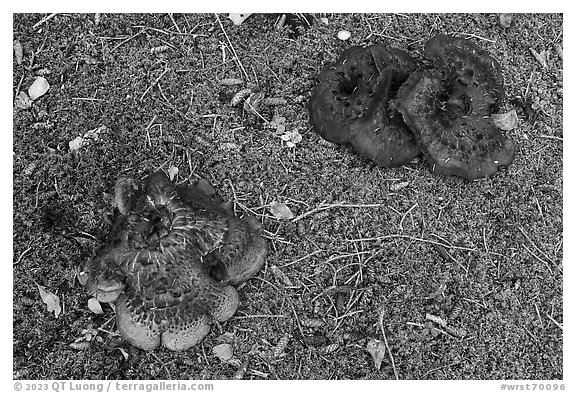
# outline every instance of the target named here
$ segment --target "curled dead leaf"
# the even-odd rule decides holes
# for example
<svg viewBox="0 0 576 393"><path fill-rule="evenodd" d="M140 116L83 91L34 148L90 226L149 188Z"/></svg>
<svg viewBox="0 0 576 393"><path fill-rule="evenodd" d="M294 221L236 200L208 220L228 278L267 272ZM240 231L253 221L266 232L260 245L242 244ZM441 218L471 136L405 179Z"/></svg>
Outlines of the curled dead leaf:
<svg viewBox="0 0 576 393"><path fill-rule="evenodd" d="M288 207L286 204L279 202L274 201L270 203L269 207L270 211L274 217L280 220L289 220L295 217L293 213Z"/></svg>
<svg viewBox="0 0 576 393"><path fill-rule="evenodd" d="M98 314L103 314L103 311L100 302L95 298L93 297L88 300L88 307L93 313Z"/></svg>
<svg viewBox="0 0 576 393"><path fill-rule="evenodd" d="M15 105L17 108L24 109L28 109L32 106L33 102L30 98L24 91L20 91L18 95L15 100Z"/></svg>
<svg viewBox="0 0 576 393"><path fill-rule="evenodd" d="M229 13L228 16L229 19L237 26L241 25L251 14L252 13Z"/></svg>
<svg viewBox="0 0 576 393"><path fill-rule="evenodd" d="M216 357L217 357L222 361L227 361L231 359L233 355L233 349L231 345L226 343L221 344L217 345L213 348L213 352Z"/></svg>
<svg viewBox="0 0 576 393"><path fill-rule="evenodd" d="M90 346L90 342L86 341L81 341L79 342L75 342L70 344L69 346L74 349L79 351L83 351L88 349Z"/></svg>
<svg viewBox="0 0 576 393"><path fill-rule="evenodd" d="M513 129L517 126L518 122L518 118L517 114L515 110L510 111L502 114L495 114L491 115L492 120L495 125L500 129L505 131L509 131Z"/></svg>
<svg viewBox="0 0 576 393"><path fill-rule="evenodd" d="M386 347L383 341L372 338L367 343L366 349L371 355L374 361L375 367L380 371L381 364L386 352Z"/></svg>
<svg viewBox="0 0 576 393"><path fill-rule="evenodd" d="M177 174L178 174L179 170L178 168L172 165L170 165L168 169L168 175L170 180L173 181Z"/></svg>
<svg viewBox="0 0 576 393"><path fill-rule="evenodd" d="M56 295L49 291L44 287L38 284L37 285L41 299L46 304L48 312L54 312L55 318L58 318L62 311L60 303L60 298Z"/></svg>
<svg viewBox="0 0 576 393"><path fill-rule="evenodd" d="M35 80L32 84L28 89L28 94L29 96L33 101L44 95L49 90L50 86L46 78L40 76L35 79Z"/></svg>

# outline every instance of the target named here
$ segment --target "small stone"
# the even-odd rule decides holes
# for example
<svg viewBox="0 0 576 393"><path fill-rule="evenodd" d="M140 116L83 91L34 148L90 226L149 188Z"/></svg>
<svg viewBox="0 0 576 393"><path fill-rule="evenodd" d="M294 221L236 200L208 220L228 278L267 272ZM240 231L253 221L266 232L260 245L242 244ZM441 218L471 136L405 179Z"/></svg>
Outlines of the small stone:
<svg viewBox="0 0 576 393"><path fill-rule="evenodd" d="M345 30L340 30L337 35L338 39L343 40L341 41L345 41L347 40L351 37L351 33L349 31Z"/></svg>

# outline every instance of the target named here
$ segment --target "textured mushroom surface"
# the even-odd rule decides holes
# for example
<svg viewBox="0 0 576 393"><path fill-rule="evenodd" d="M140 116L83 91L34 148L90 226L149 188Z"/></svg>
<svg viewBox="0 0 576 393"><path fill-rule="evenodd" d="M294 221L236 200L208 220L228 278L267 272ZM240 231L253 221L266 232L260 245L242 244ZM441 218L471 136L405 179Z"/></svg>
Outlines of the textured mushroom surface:
<svg viewBox="0 0 576 393"><path fill-rule="evenodd" d="M445 175L457 175L471 180L494 174L502 166L507 166L512 162L515 152L515 147L512 141L501 133L489 116L496 111L504 95L503 80L501 68L497 61L477 45L464 39L438 34L425 45L425 55L434 62L434 70L413 73L398 93L397 107L402 114L405 122L414 133L419 147L432 167L433 172Z"/></svg>
<svg viewBox="0 0 576 393"><path fill-rule="evenodd" d="M237 219L221 200L197 186L177 186L169 180L163 172L155 172L141 181L123 178L116 181L115 200L118 209L108 241L85 266L80 276L91 293L102 302L116 303L117 325L123 337L133 345L143 349L153 349L161 345L173 350L184 350L195 345L207 335L213 320L221 322L228 320L237 310L239 303L238 293L232 285L246 281L257 273L264 263L266 247L258 222L251 218Z"/></svg>
<svg viewBox="0 0 576 393"><path fill-rule="evenodd" d="M318 77L319 83L313 88L309 105L310 121L316 131L326 140L336 143L350 143L358 153L381 166L389 167L407 164L419 152L411 132L404 123L402 118L395 110L388 108L388 101L416 67L414 60L404 51L397 49L389 49L382 45L376 44L365 48L354 46L344 51L335 63L323 70Z"/></svg>

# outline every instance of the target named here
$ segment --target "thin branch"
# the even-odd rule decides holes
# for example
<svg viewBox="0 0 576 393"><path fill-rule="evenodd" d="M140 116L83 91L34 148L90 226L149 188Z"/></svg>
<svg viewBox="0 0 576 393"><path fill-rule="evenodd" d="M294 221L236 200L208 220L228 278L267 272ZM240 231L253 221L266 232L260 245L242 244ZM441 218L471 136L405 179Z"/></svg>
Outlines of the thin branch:
<svg viewBox="0 0 576 393"><path fill-rule="evenodd" d="M218 23L227 41L230 46L232 52L239 66L245 75L246 76L246 80L250 80L250 79L237 54L234 47L231 42L225 30L217 13L215 13L215 16Z"/></svg>
<svg viewBox="0 0 576 393"><path fill-rule="evenodd" d="M157 77L155 81L146 89L140 98L139 101L142 101L143 99L146 95L160 80L169 70L170 72L170 68L166 68L159 77Z"/></svg>
<svg viewBox="0 0 576 393"><path fill-rule="evenodd" d="M386 349L390 359L396 380L399 380L399 376L396 368L394 358L389 347L385 331L383 324L383 321L385 310L384 306L380 306L379 314L378 325L380 329L383 336Z"/></svg>
<svg viewBox="0 0 576 393"><path fill-rule="evenodd" d="M32 28L32 30L35 30L45 23L53 18L58 14L56 13L52 13L45 17L35 24Z"/></svg>

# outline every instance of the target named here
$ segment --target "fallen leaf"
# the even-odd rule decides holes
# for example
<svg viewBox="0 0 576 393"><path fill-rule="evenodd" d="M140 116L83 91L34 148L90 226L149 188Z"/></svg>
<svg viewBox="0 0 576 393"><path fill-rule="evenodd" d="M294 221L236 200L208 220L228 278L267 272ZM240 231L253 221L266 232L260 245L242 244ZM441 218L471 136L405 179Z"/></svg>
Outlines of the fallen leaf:
<svg viewBox="0 0 576 393"><path fill-rule="evenodd" d="M320 22L324 24L324 25L328 25L329 23L329 22L328 18L324 17L321 17L320 20Z"/></svg>
<svg viewBox="0 0 576 393"><path fill-rule="evenodd" d="M14 54L14 58L15 58L17 64L20 65L22 64L23 56L23 49L21 44L19 40L15 40L13 43Z"/></svg>
<svg viewBox="0 0 576 393"><path fill-rule="evenodd" d="M70 344L70 347L76 350L81 351L88 349L90 346L90 342L84 341L80 341L82 342L75 342Z"/></svg>
<svg viewBox="0 0 576 393"><path fill-rule="evenodd" d="M46 304L48 312L54 312L55 317L56 319L60 315L62 310L60 304L60 300L58 296L49 291L44 287L38 284L37 285L42 301Z"/></svg>
<svg viewBox="0 0 576 393"><path fill-rule="evenodd" d="M517 114L515 110L510 111L502 114L495 114L491 115L492 120L495 125L500 129L505 131L509 131L513 129L517 126L518 122L518 118Z"/></svg>
<svg viewBox="0 0 576 393"><path fill-rule="evenodd" d="M270 203L269 207L270 211L275 218L282 220L289 220L293 218L294 218L294 214L292 212L288 207L286 204L274 201Z"/></svg>
<svg viewBox="0 0 576 393"><path fill-rule="evenodd" d="M15 100L15 105L17 108L24 109L28 109L32 106L33 102L30 98L24 91L20 91L18 95Z"/></svg>
<svg viewBox="0 0 576 393"><path fill-rule="evenodd" d="M242 24L251 14L252 13L229 13L228 17L234 24L238 26Z"/></svg>
<svg viewBox="0 0 576 393"><path fill-rule="evenodd" d="M367 344L366 349L371 355L374 361L375 367L380 371L381 364L383 359L386 352L386 347L384 342L376 339L371 338Z"/></svg>
<svg viewBox="0 0 576 393"><path fill-rule="evenodd" d="M226 343L221 344L217 345L213 348L213 352L216 357L217 357L222 361L226 361L232 358L233 354L233 349L231 345Z"/></svg>
<svg viewBox="0 0 576 393"><path fill-rule="evenodd" d="M548 52L545 50L543 50L539 53L533 48L530 47L529 49L532 54L539 63L543 68L547 68L548 64L547 63Z"/></svg>
<svg viewBox="0 0 576 393"><path fill-rule="evenodd" d="M89 145L91 141L96 141L100 140L100 134L108 132L108 127L104 125L88 131L82 136L77 137L73 140L69 142L69 148L71 151L75 151L81 148Z"/></svg>
<svg viewBox="0 0 576 393"><path fill-rule="evenodd" d="M409 184L408 180L403 182L400 182L392 184L390 187L390 191L395 192L396 192L408 186Z"/></svg>
<svg viewBox="0 0 576 393"><path fill-rule="evenodd" d="M100 302L95 298L93 297L88 300L88 307L93 313L98 314L103 314L103 311Z"/></svg>
<svg viewBox="0 0 576 393"><path fill-rule="evenodd" d="M499 15L499 21L500 25L504 28L509 28L513 19L513 15L509 13L502 13L500 14Z"/></svg>
<svg viewBox="0 0 576 393"><path fill-rule="evenodd" d="M562 44L558 43L556 43L555 45L554 43L554 48L557 53L562 61L563 59L563 48Z"/></svg>
<svg viewBox="0 0 576 393"><path fill-rule="evenodd" d="M32 84L28 89L28 94L29 96L33 101L37 99L42 96L49 90L50 86L46 78L40 76L35 79L35 80Z"/></svg>
<svg viewBox="0 0 576 393"><path fill-rule="evenodd" d="M173 181L177 174L178 174L179 170L178 168L172 165L170 165L168 169L168 175L170 180Z"/></svg>
<svg viewBox="0 0 576 393"><path fill-rule="evenodd" d="M77 137L73 140L69 142L69 149L70 151L74 151L78 150L85 145L84 138L80 137Z"/></svg>

